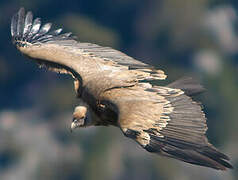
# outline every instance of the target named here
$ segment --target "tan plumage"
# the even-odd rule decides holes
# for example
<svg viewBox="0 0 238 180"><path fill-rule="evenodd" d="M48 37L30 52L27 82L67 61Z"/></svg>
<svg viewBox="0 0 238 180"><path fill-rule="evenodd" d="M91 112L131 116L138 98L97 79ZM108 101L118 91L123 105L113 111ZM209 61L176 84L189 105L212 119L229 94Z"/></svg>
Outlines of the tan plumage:
<svg viewBox="0 0 238 180"><path fill-rule="evenodd" d="M189 96L199 93L204 90L200 85L196 83L190 78L181 79L167 86L155 86L150 83L150 80L164 80L166 76L163 71L136 60L116 50L106 47L102 47L94 44L78 42L72 38L70 33L60 34L62 29L49 32L51 25L49 23L41 27L41 22L39 18L32 22L33 16L31 12L27 12L26 17L22 7L17 14L13 16L11 26L11 33L13 38L13 42L22 53L33 59L41 66L47 67L49 70L71 74L75 81L75 89L80 100L80 105L74 110L72 128L94 125L113 125L119 127L126 136L133 139L148 151L153 152L194 164L210 167L223 170L233 167L225 160L229 160L227 156L217 151L207 140L205 134L207 129L205 116L199 104L193 101Z"/></svg>

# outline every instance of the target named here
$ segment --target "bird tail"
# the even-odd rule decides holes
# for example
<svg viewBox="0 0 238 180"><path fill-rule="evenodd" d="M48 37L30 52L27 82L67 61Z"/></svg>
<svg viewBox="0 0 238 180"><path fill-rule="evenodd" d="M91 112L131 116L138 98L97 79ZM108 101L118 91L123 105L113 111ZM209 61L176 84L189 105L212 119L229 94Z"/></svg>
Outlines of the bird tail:
<svg viewBox="0 0 238 180"><path fill-rule="evenodd" d="M189 96L193 96L204 92L205 90L205 88L200 84L199 84L197 80L191 77L184 77L182 78L177 80L173 82L168 85L167 86L167 87L176 89L180 89L185 92L185 94Z"/></svg>

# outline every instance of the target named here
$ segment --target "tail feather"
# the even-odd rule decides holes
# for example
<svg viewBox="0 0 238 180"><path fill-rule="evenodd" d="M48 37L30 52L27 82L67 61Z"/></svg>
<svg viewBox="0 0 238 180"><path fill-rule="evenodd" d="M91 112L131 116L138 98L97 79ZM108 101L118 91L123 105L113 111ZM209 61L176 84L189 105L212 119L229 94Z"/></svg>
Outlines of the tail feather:
<svg viewBox="0 0 238 180"><path fill-rule="evenodd" d="M172 84L167 85L167 87L178 89L180 89L184 91L186 95L191 96L193 96L201 93L205 91L205 88L203 86L199 84L197 80L191 77L184 77L180 79L171 83Z"/></svg>

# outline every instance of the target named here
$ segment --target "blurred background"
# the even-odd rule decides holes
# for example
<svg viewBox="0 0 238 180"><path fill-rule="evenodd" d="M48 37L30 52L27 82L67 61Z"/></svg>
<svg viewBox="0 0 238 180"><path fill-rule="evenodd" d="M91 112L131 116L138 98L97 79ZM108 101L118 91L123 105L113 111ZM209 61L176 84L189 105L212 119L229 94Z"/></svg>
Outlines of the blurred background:
<svg viewBox="0 0 238 180"><path fill-rule="evenodd" d="M69 1L57 0L0 0L0 138L0 180L45 180L104 179L129 179L174 179L179 180L198 179L221 180L238 179L238 84L238 2L234 0L100 0L73 0ZM118 128L110 127L95 127L77 130L71 134L69 130L74 107L77 103L71 77L50 72L40 69L33 63L19 53L11 43L10 30L10 18L21 6L33 11L35 17L41 17L43 22L52 22L56 28L63 27L65 32L73 32L80 41L96 43L105 46L109 46L122 51L131 56L164 70L168 76L166 84L183 76L194 75L206 87L207 92L195 98L203 103L208 120L208 130L207 135L211 143L230 157L235 169L224 172L192 165L161 157L148 153L131 140L124 137ZM165 82L157 82L161 84Z"/></svg>

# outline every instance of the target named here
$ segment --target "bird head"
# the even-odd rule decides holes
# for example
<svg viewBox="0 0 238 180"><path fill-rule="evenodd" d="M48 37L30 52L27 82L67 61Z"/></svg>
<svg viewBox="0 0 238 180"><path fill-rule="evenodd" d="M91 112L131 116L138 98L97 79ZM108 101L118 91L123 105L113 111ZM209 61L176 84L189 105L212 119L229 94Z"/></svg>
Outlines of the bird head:
<svg viewBox="0 0 238 180"><path fill-rule="evenodd" d="M89 123L87 123L88 117L88 109L87 107L83 105L80 105L76 107L73 114L73 117L71 125L71 131L75 129L75 128L84 127Z"/></svg>

